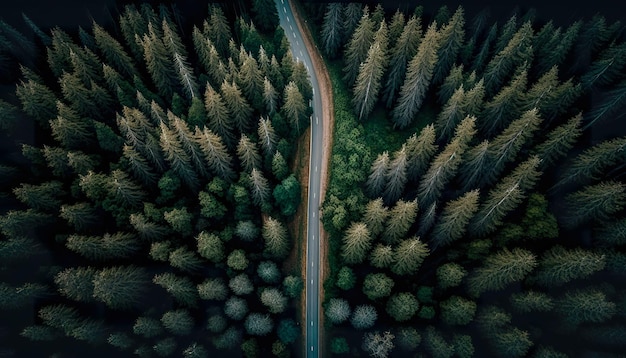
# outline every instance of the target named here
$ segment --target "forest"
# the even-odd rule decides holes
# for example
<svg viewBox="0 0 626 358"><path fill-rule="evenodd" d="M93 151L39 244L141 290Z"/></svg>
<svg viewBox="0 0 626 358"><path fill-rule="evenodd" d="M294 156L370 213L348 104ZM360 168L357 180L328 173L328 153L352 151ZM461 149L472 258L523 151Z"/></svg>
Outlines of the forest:
<svg viewBox="0 0 626 358"><path fill-rule="evenodd" d="M304 3L318 48L323 52L333 82L334 132L329 184L322 210L322 220L329 237L329 276L324 285L325 342L328 356L416 357L620 357L626 349L626 235L625 128L623 121L626 99L626 45L621 22L610 23L599 13L561 26L533 11L514 11L508 19L491 19L486 11L468 15L463 8L417 6L404 11L363 3Z"/></svg>
<svg viewBox="0 0 626 358"><path fill-rule="evenodd" d="M32 36L25 35L0 20L0 77L12 90L0 99L0 126L4 152L0 164L0 234L0 357L142 356L151 357L267 356L288 357L301 348L300 299L303 286L294 230L289 226L301 201L301 185L293 165L297 140L309 125L311 89L305 66L292 58L273 0L256 0L234 4L208 3L203 22L189 23L174 5L129 4L120 9L115 25L108 29L95 23L88 29L41 28L24 14ZM19 140L25 132L33 131L29 140Z"/></svg>

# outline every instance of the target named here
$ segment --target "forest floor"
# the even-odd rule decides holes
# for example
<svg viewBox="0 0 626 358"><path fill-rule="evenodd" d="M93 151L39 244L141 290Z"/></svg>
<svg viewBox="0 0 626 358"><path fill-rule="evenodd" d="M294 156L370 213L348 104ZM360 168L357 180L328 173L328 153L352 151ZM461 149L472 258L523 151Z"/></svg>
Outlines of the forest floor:
<svg viewBox="0 0 626 358"><path fill-rule="evenodd" d="M320 170L321 177L320 194L319 202L323 204L329 177L329 168L330 158L333 141L334 117L334 112L332 96L332 86L329 74L324 61L314 41L311 33L308 27L306 26L297 4L290 0L291 7L298 26L303 36L304 43L311 57L314 70L316 74L319 85L319 94L321 97L323 112L321 114L323 129L323 145L322 164ZM324 292L323 284L326 280L329 269L327 255L329 248L328 235L321 224L320 226L320 237L321 241L320 254L320 291L320 302L323 302ZM311 128L309 128L303 137L299 149L306 151L307 155L306 159L308 164L309 145ZM306 186L308 191L308 168L305 170L301 171L301 182L303 185L303 192L305 192L304 187ZM319 337L320 347L320 352L325 352L325 347L324 330L321 328ZM303 291L303 295L301 302L302 322L305 322L306 306L306 302ZM306 226L307 222L306 213L298 222ZM306 260L301 260L302 273L306 273ZM324 316L320 315L319 327L324 327ZM304 213L307 212L306 205L299 207L304 209ZM307 176L303 177L304 172L306 171ZM320 211L320 218L323 214ZM306 182L302 181L306 177ZM306 250L302 253L306 255ZM306 202L306 197L303 202Z"/></svg>

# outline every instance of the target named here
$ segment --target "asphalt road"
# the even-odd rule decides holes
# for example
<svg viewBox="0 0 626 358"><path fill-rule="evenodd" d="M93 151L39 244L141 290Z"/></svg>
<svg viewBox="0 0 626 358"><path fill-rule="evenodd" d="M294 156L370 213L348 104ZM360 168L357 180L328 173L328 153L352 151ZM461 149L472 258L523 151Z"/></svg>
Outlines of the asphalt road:
<svg viewBox="0 0 626 358"><path fill-rule="evenodd" d="M320 281L319 277L320 249L319 233L320 229L319 211L320 185L321 177L320 173L323 148L322 106L318 81L312 65L311 58L304 44L302 36L296 23L288 0L276 0L281 25L290 43L290 48L295 59L304 63L309 73L313 91L311 125L311 131L308 196L307 258L305 290L306 294L306 357L319 357L319 347Z"/></svg>

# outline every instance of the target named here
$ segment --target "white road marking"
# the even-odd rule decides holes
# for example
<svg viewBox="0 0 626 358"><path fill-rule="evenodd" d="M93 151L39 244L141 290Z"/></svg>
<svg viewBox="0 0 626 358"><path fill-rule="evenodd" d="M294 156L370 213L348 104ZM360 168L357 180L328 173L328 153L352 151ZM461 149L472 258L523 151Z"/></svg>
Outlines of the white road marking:
<svg viewBox="0 0 626 358"><path fill-rule="evenodd" d="M288 17L286 18L288 22L290 22L290 18Z"/></svg>
<svg viewBox="0 0 626 358"><path fill-rule="evenodd" d="M290 23L289 27L290 25L290 29L292 30L293 33L293 27Z"/></svg>
<svg viewBox="0 0 626 358"><path fill-rule="evenodd" d="M311 279L311 285L313 285L313 279Z"/></svg>
<svg viewBox="0 0 626 358"><path fill-rule="evenodd" d="M319 119L316 115L316 124L319 124Z"/></svg>
<svg viewBox="0 0 626 358"><path fill-rule="evenodd" d="M301 57L304 57L303 54L302 50L299 51Z"/></svg>
<svg viewBox="0 0 626 358"><path fill-rule="evenodd" d="M311 346L311 351L313 351L313 346Z"/></svg>
<svg viewBox="0 0 626 358"><path fill-rule="evenodd" d="M316 194L314 191L313 196L314 200L316 198Z"/></svg>
<svg viewBox="0 0 626 358"><path fill-rule="evenodd" d="M312 89L312 94L314 95L315 94L315 90L313 87Z"/></svg>
<svg viewBox="0 0 626 358"><path fill-rule="evenodd" d="M286 13L286 9L283 5L283 9L284 13Z"/></svg>
<svg viewBox="0 0 626 358"><path fill-rule="evenodd" d="M311 326L313 326L313 321L311 321Z"/></svg>
<svg viewBox="0 0 626 358"><path fill-rule="evenodd" d="M314 262L312 262L311 265L311 267L314 267Z"/></svg>
<svg viewBox="0 0 626 358"><path fill-rule="evenodd" d="M312 238L313 236L313 240L315 240L315 236L313 234Z"/></svg>
<svg viewBox="0 0 626 358"><path fill-rule="evenodd" d="M315 172L319 171L318 170L318 168L316 165L315 167Z"/></svg>
<svg viewBox="0 0 626 358"><path fill-rule="evenodd" d="M294 30L293 32L292 30L292 34L295 39L296 36Z"/></svg>
<svg viewBox="0 0 626 358"><path fill-rule="evenodd" d="M299 40L296 40L296 41L297 46L301 45L299 44Z"/></svg>
<svg viewBox="0 0 626 358"><path fill-rule="evenodd" d="M313 212L313 218L315 218L315 212Z"/></svg>

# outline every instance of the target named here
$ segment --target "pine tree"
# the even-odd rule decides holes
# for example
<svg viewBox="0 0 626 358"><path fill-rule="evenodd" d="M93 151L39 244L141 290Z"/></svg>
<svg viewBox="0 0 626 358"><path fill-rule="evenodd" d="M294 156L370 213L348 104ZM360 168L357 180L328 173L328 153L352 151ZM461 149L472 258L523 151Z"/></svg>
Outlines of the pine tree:
<svg viewBox="0 0 626 358"><path fill-rule="evenodd" d="M401 241L398 246L394 250L394 261L391 266L391 271L399 275L411 275L416 273L425 258L429 254L429 250L426 244L421 241L419 237L414 237Z"/></svg>
<svg viewBox="0 0 626 358"><path fill-rule="evenodd" d="M290 81L285 87L284 92L284 103L282 107L283 116L285 117L290 124L292 131L294 137L299 135L303 132L307 117L307 105L302 94L294 82Z"/></svg>
<svg viewBox="0 0 626 358"><path fill-rule="evenodd" d="M585 278L600 270L604 269L606 260L604 254L596 253L578 248L570 250L566 250L561 246L555 246L544 254L540 260L538 269L535 277L535 281L544 286L558 286L576 279L580 279Z"/></svg>
<svg viewBox="0 0 626 358"><path fill-rule="evenodd" d="M467 274L466 270L460 265L454 262L450 262L439 266L436 271L436 275L438 283L438 286L442 289L446 289L451 287L455 287L461 284L462 280Z"/></svg>
<svg viewBox="0 0 626 358"><path fill-rule="evenodd" d="M562 297L556 301L556 310L563 318L566 323L575 327L579 324L588 322L593 323L601 323L606 321L616 314L616 307L615 303L608 301L606 295L597 289L587 288L580 290L572 291L568 292Z"/></svg>
<svg viewBox="0 0 626 358"><path fill-rule="evenodd" d="M210 177L204 161L202 152L198 144L194 139L194 135L191 131L186 123L179 117L168 111L167 115L170 125L175 133L176 138L190 159L191 163L196 172L200 174L203 177ZM196 97L193 101L199 101Z"/></svg>
<svg viewBox="0 0 626 358"><path fill-rule="evenodd" d="M395 100L396 94L401 85L406 73L408 61L413 58L416 52L422 37L422 28L420 18L412 16L407 22L402 31L402 33L393 47L390 52L390 57L389 70L385 82L385 87L383 92L382 99L385 103L388 109L391 107Z"/></svg>
<svg viewBox="0 0 626 358"><path fill-rule="evenodd" d="M93 281L94 287L93 297L103 302L109 307L115 309L122 309L129 308L138 303L143 292L143 288L146 281L146 277L144 271L139 268L131 266L119 266L115 267L107 268L98 271Z"/></svg>
<svg viewBox="0 0 626 358"><path fill-rule="evenodd" d="M531 64L533 53L532 43L533 37L533 30L530 22L526 22L520 27L506 43L506 46L500 49L501 45L496 44L496 54L489 62L485 70L485 85L487 92L493 94L502 84L514 68L525 63ZM505 36L500 37L499 42L504 43ZM503 32L507 30L507 25L504 26Z"/></svg>
<svg viewBox="0 0 626 358"><path fill-rule="evenodd" d="M468 280L468 287L472 296L478 297L485 291L503 290L509 284L523 279L536 267L537 263L535 255L529 251L524 249L516 248L512 250L504 249L490 256L488 256L483 265L475 270Z"/></svg>
<svg viewBox="0 0 626 358"><path fill-rule="evenodd" d="M69 236L66 243L67 248L91 260L108 260L122 258L127 258L131 256L139 250L139 244L132 234L120 232L113 234L105 233L102 237L96 236L83 236L74 234Z"/></svg>
<svg viewBox="0 0 626 358"><path fill-rule="evenodd" d="M92 302L93 300L94 285L93 281L96 273L95 269L91 267L77 267L73 268L68 268L55 275L54 281L57 286L60 293L64 296L73 300L81 302Z"/></svg>
<svg viewBox="0 0 626 358"><path fill-rule="evenodd" d="M340 3L331 3L327 5L322 24L321 33L322 43L324 52L331 58L335 58L343 42L343 38L344 34L342 33L344 4Z"/></svg>
<svg viewBox="0 0 626 358"><path fill-rule="evenodd" d="M231 31L229 23L220 4L211 4L209 7L209 19L208 26L205 26L204 35L209 37L214 44L221 56L225 56L228 48L228 44L231 39Z"/></svg>
<svg viewBox="0 0 626 358"><path fill-rule="evenodd" d="M397 103L392 114L394 126L401 129L406 127L410 124L421 107L433 75L433 71L437 62L437 54L440 44L440 35L436 28L436 23L432 23L427 30L422 41L419 45L416 55L412 58L408 66L406 77L402 85Z"/></svg>
<svg viewBox="0 0 626 358"><path fill-rule="evenodd" d="M511 174L504 178L489 191L485 200L482 204L470 223L469 230L471 235L483 235L492 232L495 228L501 224L501 220L512 210L516 208L519 204L527 191L533 187L541 174L537 169L540 161L538 157L534 156L518 165Z"/></svg>
<svg viewBox="0 0 626 358"><path fill-rule="evenodd" d="M171 98L175 87L176 79L176 74L168 53L168 50L157 29L155 29L155 23L148 22L148 33L143 34L143 36L136 34L136 42L141 45L143 52L143 56L148 70L154 83L162 95L167 98Z"/></svg>
<svg viewBox="0 0 626 358"><path fill-rule="evenodd" d="M439 87L437 94L439 103L443 104L449 101L449 100L454 93L456 91L463 85L464 81L464 66L462 62L461 64L452 66L449 72Z"/></svg>
<svg viewBox="0 0 626 358"><path fill-rule="evenodd" d="M428 164L438 148L434 143L436 138L435 128L434 128L433 124L429 124L420 131L419 136L414 135L408 138L406 142L408 166L407 170L409 179L416 182L424 173L428 167Z"/></svg>
<svg viewBox="0 0 626 358"><path fill-rule="evenodd" d="M474 128L476 117L466 117L456 128L454 137L450 143L445 147L443 151L436 156L431 163L426 173L422 176L418 190L419 203L421 207L428 207L438 200L444 187L456 174L464 153L467 148L469 143L476 131Z"/></svg>
<svg viewBox="0 0 626 358"><path fill-rule="evenodd" d="M523 95L526 90L527 78L527 69L521 69L512 79L508 85L502 88L490 101L486 103L484 109L481 114L481 121L478 123L482 133L489 136L492 136L501 131L508 124L522 113L523 101Z"/></svg>
<svg viewBox="0 0 626 358"><path fill-rule="evenodd" d="M454 325L467 325L473 320L476 310L476 303L459 296L451 296L450 298L440 303L441 312L441 316L444 323L451 326Z"/></svg>
<svg viewBox="0 0 626 358"><path fill-rule="evenodd" d="M235 125L228 108L225 103L221 95L212 88L210 84L207 84L205 94L204 102L208 120L207 125L209 129L221 137L229 146L234 144L235 139L233 131Z"/></svg>
<svg viewBox="0 0 626 358"><path fill-rule="evenodd" d="M242 134L237 147L237 155L241 163L243 171L247 172L251 172L255 169L261 168L261 157L259 154L255 144L244 134Z"/></svg>
<svg viewBox="0 0 626 358"><path fill-rule="evenodd" d="M162 287L179 303L188 307L196 307L198 298L198 294L195 285L188 277L182 276L178 276L170 272L154 275L152 282Z"/></svg>
<svg viewBox="0 0 626 358"><path fill-rule="evenodd" d="M534 311L547 312L552 310L554 306L553 299L548 295L546 293L534 291L527 291L525 292L515 293L511 295L510 300L512 307L518 312L525 313L529 313Z"/></svg>
<svg viewBox="0 0 626 358"><path fill-rule="evenodd" d="M270 256L278 259L282 259L286 257L290 249L290 245L287 231L283 224L277 220L269 216L263 223L262 234L265 244L265 250Z"/></svg>
<svg viewBox="0 0 626 358"><path fill-rule="evenodd" d="M274 325L272 320L268 314L254 313L249 314L244 323L247 332L251 335L265 336L271 332Z"/></svg>
<svg viewBox="0 0 626 358"><path fill-rule="evenodd" d="M430 236L433 248L441 246L447 245L461 238L466 233L466 227L478 209L479 189L467 192L457 199L449 201L446 205Z"/></svg>
<svg viewBox="0 0 626 358"><path fill-rule="evenodd" d="M400 292L400 293L392 295L387 302L386 306L386 310L389 315L394 318L397 322L401 322L409 320L416 314L419 308L419 303L414 295L408 292Z"/></svg>
<svg viewBox="0 0 626 358"><path fill-rule="evenodd" d="M60 197L64 196L64 191L62 188L62 183L58 181L49 181L36 185L21 183L19 187L14 188L13 192L17 199L31 208L43 211L57 211L61 205Z"/></svg>
<svg viewBox="0 0 626 358"><path fill-rule="evenodd" d="M542 161L541 166L543 168L547 168L553 165L559 159L565 156L575 143L582 133L581 127L582 118L582 114L580 113L570 119L565 123L555 128L547 134L546 139L535 148L535 151Z"/></svg>
<svg viewBox="0 0 626 358"><path fill-rule="evenodd" d="M214 174L229 182L236 175L232 168L232 159L223 142L221 137L205 127L203 131L196 129L194 136L196 141L199 145L203 153L208 166Z"/></svg>
<svg viewBox="0 0 626 358"><path fill-rule="evenodd" d="M345 33L351 36L349 43L345 45L344 60L345 65L343 69L344 75L344 79L348 86L353 86L357 77L361 63L363 63L367 57L368 51L374 39L375 31L374 27L375 25L370 16L369 12L366 8L363 12L358 24L353 33Z"/></svg>
<svg viewBox="0 0 626 358"><path fill-rule="evenodd" d="M169 259L170 265L180 270L192 273L196 272L202 268L202 260L192 251L185 247L180 247L175 250L169 253Z"/></svg>
<svg viewBox="0 0 626 358"><path fill-rule="evenodd" d="M278 137L271 122L268 118L261 117L258 124L258 128L257 133L259 138L258 142L266 158L271 157L275 153L277 146L278 141Z"/></svg>
<svg viewBox="0 0 626 358"><path fill-rule="evenodd" d="M60 212L59 216L64 219L75 228L78 232L85 230L98 221L98 217L94 209L87 203L78 203L70 205L65 204L60 206Z"/></svg>
<svg viewBox="0 0 626 358"><path fill-rule="evenodd" d="M57 104L58 114L55 119L50 120L50 127L54 138L66 149L78 148L81 146L90 144L94 140L93 126L93 122L86 118L82 118L70 107L59 101Z"/></svg>
<svg viewBox="0 0 626 358"><path fill-rule="evenodd" d="M581 76L581 82L584 88L588 88L608 85L618 79L626 63L626 44L622 43L617 44L612 44L605 48L590 65L588 70Z"/></svg>
<svg viewBox="0 0 626 358"><path fill-rule="evenodd" d="M439 133L439 140L449 140L453 133L454 128L465 118L464 103L465 105L465 91L461 84L454 92L445 104L441 111L438 115L435 123L437 132Z"/></svg>
<svg viewBox="0 0 626 358"><path fill-rule="evenodd" d="M603 181L597 184L587 186L582 189L566 196L566 215L564 219L564 223L567 227L572 228L591 220L604 221L609 220L626 205L626 184L615 181Z"/></svg>
<svg viewBox="0 0 626 358"><path fill-rule="evenodd" d="M342 241L343 242L341 254L345 263L352 264L363 262L365 259L371 246L372 237L366 224L362 222L352 223L346 231Z"/></svg>
<svg viewBox="0 0 626 358"><path fill-rule="evenodd" d="M357 329L366 329L372 327L377 319L378 315L374 306L365 304L364 305L360 305L355 308L350 319L352 326Z"/></svg>
<svg viewBox="0 0 626 358"><path fill-rule="evenodd" d="M253 168L250 174L250 189L255 205L260 206L267 205L270 197L270 191L269 184L267 180L260 171L255 168Z"/></svg>
<svg viewBox="0 0 626 358"><path fill-rule="evenodd" d="M337 324L341 323L349 319L351 313L351 309L349 304L347 300L339 298L331 298L328 302L325 308L325 315L331 323Z"/></svg>
<svg viewBox="0 0 626 358"><path fill-rule="evenodd" d="M460 172L463 184L463 190L467 191L475 187L480 186L484 180L484 174L489 163L488 148L489 150L489 141L486 140L482 142L466 151L465 159L461 165Z"/></svg>
<svg viewBox="0 0 626 358"><path fill-rule="evenodd" d="M133 61L128 55L121 44L114 38L103 28L94 22L93 27L94 40L98 48L105 58L107 63L111 64L115 69L128 78L133 76L138 73L134 66Z"/></svg>
<svg viewBox="0 0 626 358"><path fill-rule="evenodd" d="M370 332L366 333L363 337L363 342L362 347L371 357L378 358L384 358L388 357L389 353L395 346L393 342L395 337L390 331L386 331L381 334L381 333L377 331L375 332Z"/></svg>
<svg viewBox="0 0 626 358"><path fill-rule="evenodd" d="M133 333L141 336L146 338L150 338L155 337L163 333L163 328L159 320L151 317L139 316L135 321L133 328Z"/></svg>
<svg viewBox="0 0 626 358"><path fill-rule="evenodd" d="M592 180L598 180L602 178L602 175L607 169L624 160L624 152L623 150L626 145L626 137L620 137L603 141L585 150L574 158L569 166L564 172L561 179L556 186L574 182L578 182L587 183Z"/></svg>
<svg viewBox="0 0 626 358"><path fill-rule="evenodd" d="M393 280L383 273L371 273L366 275L363 284L362 290L365 295L371 300L375 300L389 296L393 287L394 287L395 283Z"/></svg>
<svg viewBox="0 0 626 358"><path fill-rule="evenodd" d="M241 249L236 249L229 254L226 259L227 266L231 269L241 271L245 270L248 266L250 262L247 256L245 251Z"/></svg>
<svg viewBox="0 0 626 358"><path fill-rule="evenodd" d="M384 224L387 220L389 213L388 208L384 206L382 198L377 198L368 202L366 206L362 221L366 224L373 238L378 235L384 230Z"/></svg>
<svg viewBox="0 0 626 358"><path fill-rule="evenodd" d="M215 278L211 279L205 279L202 283L197 285L198 294L200 298L204 300L217 300L221 301L225 300L228 294L228 288L225 284L221 278Z"/></svg>
<svg viewBox="0 0 626 358"><path fill-rule="evenodd" d="M166 159L170 165L172 169L180 178L184 180L187 185L197 191L198 181L198 176L191 164L191 160L189 156L185 151L182 144L175 134L165 123L161 122L160 127L160 143Z"/></svg>
<svg viewBox="0 0 626 358"><path fill-rule="evenodd" d="M360 64L357 77L353 89L353 98L352 102L359 119L362 120L369 115L378 99L382 78L386 68L387 62L387 38L388 34L386 24L383 20L368 51L364 62Z"/></svg>
<svg viewBox="0 0 626 358"><path fill-rule="evenodd" d="M524 144L531 138L533 134L539 127L542 120L536 108L525 112L519 119L513 121L502 133L497 136L490 142L487 154L491 161L490 165L485 174L485 178L488 182L492 182L494 178L498 177L504 168L505 164L514 160Z"/></svg>
<svg viewBox="0 0 626 358"><path fill-rule="evenodd" d="M183 336L191 334L194 326L194 321L190 312L186 309L176 309L178 310L169 311L165 312L161 318L161 322L163 325L163 327L171 333L178 336Z"/></svg>
<svg viewBox="0 0 626 358"><path fill-rule="evenodd" d="M499 332L495 334L493 341L493 347L499 355L507 357L525 357L533 344L527 331L523 331L515 327L511 327Z"/></svg>
<svg viewBox="0 0 626 358"><path fill-rule="evenodd" d="M401 240L407 233L417 216L418 206L417 199L410 201L399 200L390 211L388 220L384 231L382 237L387 243L395 243Z"/></svg>
<svg viewBox="0 0 626 358"><path fill-rule="evenodd" d="M370 256L370 262L372 266L379 268L386 268L390 267L394 262L394 251L392 246L388 245L384 245L379 243L372 250Z"/></svg>
<svg viewBox="0 0 626 358"><path fill-rule="evenodd" d="M441 37L441 44L437 56L438 60L433 72L433 84L438 84L442 82L456 61L464 41L465 34L464 25L465 27L464 10L460 5L448 22L440 29Z"/></svg>
<svg viewBox="0 0 626 358"><path fill-rule="evenodd" d="M241 66L237 75L237 82L246 97L253 107L260 108L263 103L264 78L257 61L251 54L247 54Z"/></svg>
<svg viewBox="0 0 626 358"><path fill-rule="evenodd" d="M269 287L262 290L260 298L263 305L267 306L269 312L275 314L282 313L286 309L287 303L287 299L278 288L273 287Z"/></svg>
<svg viewBox="0 0 626 358"><path fill-rule="evenodd" d="M392 203L397 201L401 196L404 191L406 184L408 180L407 175L407 154L406 145L403 145L402 148L394 153L393 159L387 166L387 170L384 177L385 189L383 193L382 193L386 203ZM380 165L385 163L378 163L374 163Z"/></svg>
<svg viewBox="0 0 626 358"><path fill-rule="evenodd" d="M244 97L242 92L239 87L234 81L230 82L224 81L220 88L225 106L232 117L232 120L237 129L241 132L249 130L252 125L251 121L252 109L249 103Z"/></svg>
<svg viewBox="0 0 626 358"><path fill-rule="evenodd" d="M382 195L384 187L386 183L386 176L389 171L389 155L387 151L383 151L385 152L378 154L377 158L373 161L370 169L370 173L367 180L366 184L366 189L370 197L374 197Z"/></svg>

